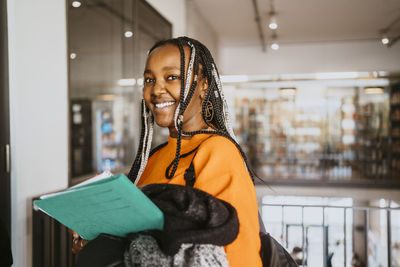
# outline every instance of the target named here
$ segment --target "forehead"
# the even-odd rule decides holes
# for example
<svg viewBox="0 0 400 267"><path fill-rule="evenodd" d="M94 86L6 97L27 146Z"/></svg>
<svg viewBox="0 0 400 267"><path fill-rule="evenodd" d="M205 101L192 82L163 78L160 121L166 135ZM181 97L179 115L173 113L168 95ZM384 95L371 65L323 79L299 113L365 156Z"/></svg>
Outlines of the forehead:
<svg viewBox="0 0 400 267"><path fill-rule="evenodd" d="M149 55L147 59L146 66L146 68L150 67L154 67L158 65L167 65L180 66L181 55L178 46L171 44L167 44L162 46L161 46L154 49ZM190 50L189 48L185 46L184 48L185 56L185 63L187 63L187 60L190 55Z"/></svg>

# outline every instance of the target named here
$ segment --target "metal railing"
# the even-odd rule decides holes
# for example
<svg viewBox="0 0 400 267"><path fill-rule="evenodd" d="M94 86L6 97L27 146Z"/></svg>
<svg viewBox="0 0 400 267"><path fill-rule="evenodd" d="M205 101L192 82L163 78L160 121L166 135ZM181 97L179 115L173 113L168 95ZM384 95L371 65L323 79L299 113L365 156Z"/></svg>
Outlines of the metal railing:
<svg viewBox="0 0 400 267"><path fill-rule="evenodd" d="M289 228L294 226L297 227L301 227L302 258L298 265L304 266L308 266L308 230L313 227L321 227L323 230L323 267L333 266L328 264L328 245L328 230L329 224L326 220L326 210L331 209L340 209L343 213L343 266L351 266L347 255L348 232L349 223L347 219L348 213L346 212L351 211L352 219L350 223L352 227L351 242L353 246L352 251L354 254L354 229L357 227L353 224L354 214L356 212L364 212L364 227L357 226L359 231L363 228L365 239L364 249L365 257L363 260L365 266L371 266L368 262L368 248L371 211L382 211L386 212L386 223L387 259L387 266L390 267L394 266L392 260L392 218L392 212L400 212L400 208L386 207L349 206L314 205L279 204L268 204L262 203L261 207L281 207L281 240L284 246L289 250ZM320 208L322 211L322 224L305 224L304 211L308 208ZM296 208L301 209L301 218L299 223L289 223L285 221L285 209L289 208ZM380 263L380 266L386 266L385 263ZM264 224L268 223L268 220L264 220ZM269 230L266 224L267 231Z"/></svg>

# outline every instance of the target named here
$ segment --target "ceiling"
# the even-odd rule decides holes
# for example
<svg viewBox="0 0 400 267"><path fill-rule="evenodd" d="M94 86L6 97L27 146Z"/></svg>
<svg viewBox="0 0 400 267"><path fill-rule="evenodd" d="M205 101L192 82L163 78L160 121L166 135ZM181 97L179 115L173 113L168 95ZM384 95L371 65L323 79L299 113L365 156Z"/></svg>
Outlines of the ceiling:
<svg viewBox="0 0 400 267"><path fill-rule="evenodd" d="M391 23L396 22L389 32L389 37L400 36L400 0L257 0L262 29L266 42L270 44L272 31L268 28L270 6L272 1L276 11L278 24L277 34L279 43L329 42L363 40L379 40L381 36L380 31L388 27ZM212 26L218 37L220 45L261 45L259 34L255 18L255 13L252 0L193 0L201 14Z"/></svg>

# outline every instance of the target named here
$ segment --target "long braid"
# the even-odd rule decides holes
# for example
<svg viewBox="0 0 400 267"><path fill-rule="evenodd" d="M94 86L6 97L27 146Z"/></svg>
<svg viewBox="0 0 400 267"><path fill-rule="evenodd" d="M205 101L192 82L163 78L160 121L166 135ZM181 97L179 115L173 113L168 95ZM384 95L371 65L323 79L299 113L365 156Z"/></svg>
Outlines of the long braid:
<svg viewBox="0 0 400 267"><path fill-rule="evenodd" d="M165 174L166 178L170 179L174 176L178 166L180 159L181 145L183 121L183 114L186 108L183 106L185 97L185 57L184 48L182 42L182 40L178 39L178 47L180 51L181 65L181 85L180 100L178 105L175 111L174 119L175 127L177 131L177 145L176 150L175 157L171 163L167 168ZM190 76L188 72L188 77Z"/></svg>
<svg viewBox="0 0 400 267"><path fill-rule="evenodd" d="M151 113L148 109L143 99L142 101L141 110L142 117L141 120L142 127L141 128L141 135L138 149L136 157L128 176L131 181L135 183L137 182L141 175L147 162L148 156L150 152L151 143L153 131L153 125L154 121L153 117Z"/></svg>
<svg viewBox="0 0 400 267"><path fill-rule="evenodd" d="M142 157L142 153L141 152L143 148L145 139L145 132L144 121L145 119L143 115L144 110L143 109L144 106L143 105L144 100L142 100L141 113L142 114L141 119L141 132L138 149L137 152L134 162L128 175L128 178L133 182L136 180L137 176L139 170Z"/></svg>
<svg viewBox="0 0 400 267"><path fill-rule="evenodd" d="M151 148L152 139L153 135L154 123L154 119L150 111L149 111L146 106L146 113L145 115L147 127L147 136L145 146L145 148L142 153L143 153L143 158L140 167L137 177L140 178L144 170L148 160ZM136 179L135 184L140 180Z"/></svg>

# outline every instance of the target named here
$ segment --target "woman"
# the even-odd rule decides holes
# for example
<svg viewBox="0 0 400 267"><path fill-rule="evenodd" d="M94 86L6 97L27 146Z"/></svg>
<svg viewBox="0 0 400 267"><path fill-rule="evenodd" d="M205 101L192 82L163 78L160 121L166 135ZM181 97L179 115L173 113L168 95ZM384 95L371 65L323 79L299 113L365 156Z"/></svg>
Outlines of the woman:
<svg viewBox="0 0 400 267"><path fill-rule="evenodd" d="M132 168L128 177L138 185L165 183L181 185L186 185L184 174L192 161L196 178L193 186L231 204L236 210L239 220L239 234L233 242L225 247L226 253L230 266L262 266L260 255L259 225L256 196L251 174L246 164L245 156L236 141L229 120L229 115L221 86L218 72L213 59L208 49L198 41L185 37L157 42L149 52L144 74L142 132L139 150ZM169 131L168 143L158 146L149 158L153 127L153 120L161 127L168 127Z"/></svg>

